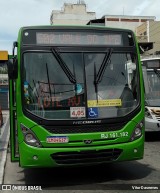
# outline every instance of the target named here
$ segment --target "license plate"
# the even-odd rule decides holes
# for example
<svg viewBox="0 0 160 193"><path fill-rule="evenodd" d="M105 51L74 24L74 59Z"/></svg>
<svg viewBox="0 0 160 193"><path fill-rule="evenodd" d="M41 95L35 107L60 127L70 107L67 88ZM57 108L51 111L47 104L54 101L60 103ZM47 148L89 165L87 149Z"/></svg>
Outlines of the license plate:
<svg viewBox="0 0 160 193"><path fill-rule="evenodd" d="M48 138L47 136L46 142L49 143L68 143L69 142L69 138L65 136L49 136Z"/></svg>

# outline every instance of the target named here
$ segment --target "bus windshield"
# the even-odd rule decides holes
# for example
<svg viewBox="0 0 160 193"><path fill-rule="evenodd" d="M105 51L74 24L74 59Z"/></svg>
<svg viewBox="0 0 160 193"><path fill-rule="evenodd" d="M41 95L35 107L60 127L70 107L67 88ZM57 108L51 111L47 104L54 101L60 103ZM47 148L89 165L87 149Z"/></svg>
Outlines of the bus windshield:
<svg viewBox="0 0 160 193"><path fill-rule="evenodd" d="M41 118L54 120L59 119L73 119L108 118L113 118L125 116L135 109L139 103L139 82L138 69L136 64L137 58L133 53L125 52L119 52L112 50L100 51L100 49L91 49L85 50L75 49L60 49L56 48L54 52L52 49L37 51L23 52L23 77L22 84L24 88L23 98L24 108L31 113Z"/></svg>
<svg viewBox="0 0 160 193"><path fill-rule="evenodd" d="M147 69L144 65L143 67L144 84L145 86L145 97L146 105L149 106L160 106L160 69L152 69L154 68Z"/></svg>

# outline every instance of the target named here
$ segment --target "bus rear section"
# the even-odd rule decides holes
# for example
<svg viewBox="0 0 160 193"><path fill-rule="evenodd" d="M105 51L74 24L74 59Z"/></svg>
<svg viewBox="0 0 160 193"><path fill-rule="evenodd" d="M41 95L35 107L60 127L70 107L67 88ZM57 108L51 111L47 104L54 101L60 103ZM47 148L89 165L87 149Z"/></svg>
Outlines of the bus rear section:
<svg viewBox="0 0 160 193"><path fill-rule="evenodd" d="M17 56L13 56L13 60L9 61L10 93L11 121L11 142L13 146L11 156L12 161L19 160L21 167L53 167L83 165L87 165L120 161L143 159L144 143L144 92L141 67L138 47L133 32L129 30L109 29L104 27L82 26L52 26L44 27L27 27L21 28L17 42L15 42L13 50L17 48Z"/></svg>
<svg viewBox="0 0 160 193"><path fill-rule="evenodd" d="M152 56L141 59L142 63L143 71L144 82L145 88L145 125L146 131L160 131L160 57L156 56Z"/></svg>

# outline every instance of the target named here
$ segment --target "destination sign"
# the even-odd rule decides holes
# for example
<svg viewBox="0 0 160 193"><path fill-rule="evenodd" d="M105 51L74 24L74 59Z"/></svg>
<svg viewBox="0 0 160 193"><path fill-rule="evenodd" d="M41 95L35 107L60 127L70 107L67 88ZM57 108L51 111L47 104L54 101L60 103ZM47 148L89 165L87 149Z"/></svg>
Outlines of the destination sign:
<svg viewBox="0 0 160 193"><path fill-rule="evenodd" d="M123 45L122 42L122 36L121 34L117 34L97 32L83 32L81 31L75 32L63 31L65 32L60 31L57 31L53 32L37 32L36 35L36 43L39 45L90 45L88 46L95 45L108 45L119 46Z"/></svg>

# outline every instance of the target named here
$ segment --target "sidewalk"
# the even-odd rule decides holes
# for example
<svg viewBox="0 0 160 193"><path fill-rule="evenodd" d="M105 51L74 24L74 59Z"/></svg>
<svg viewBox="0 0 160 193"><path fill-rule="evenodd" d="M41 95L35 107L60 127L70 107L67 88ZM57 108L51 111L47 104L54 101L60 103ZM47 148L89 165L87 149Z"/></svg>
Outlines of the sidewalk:
<svg viewBox="0 0 160 193"><path fill-rule="evenodd" d="M4 110L2 111L4 123L2 127L0 129L1 130L0 133L0 184L4 183L3 182L3 178L5 165L6 161L7 151L9 139L9 111L4 111Z"/></svg>

